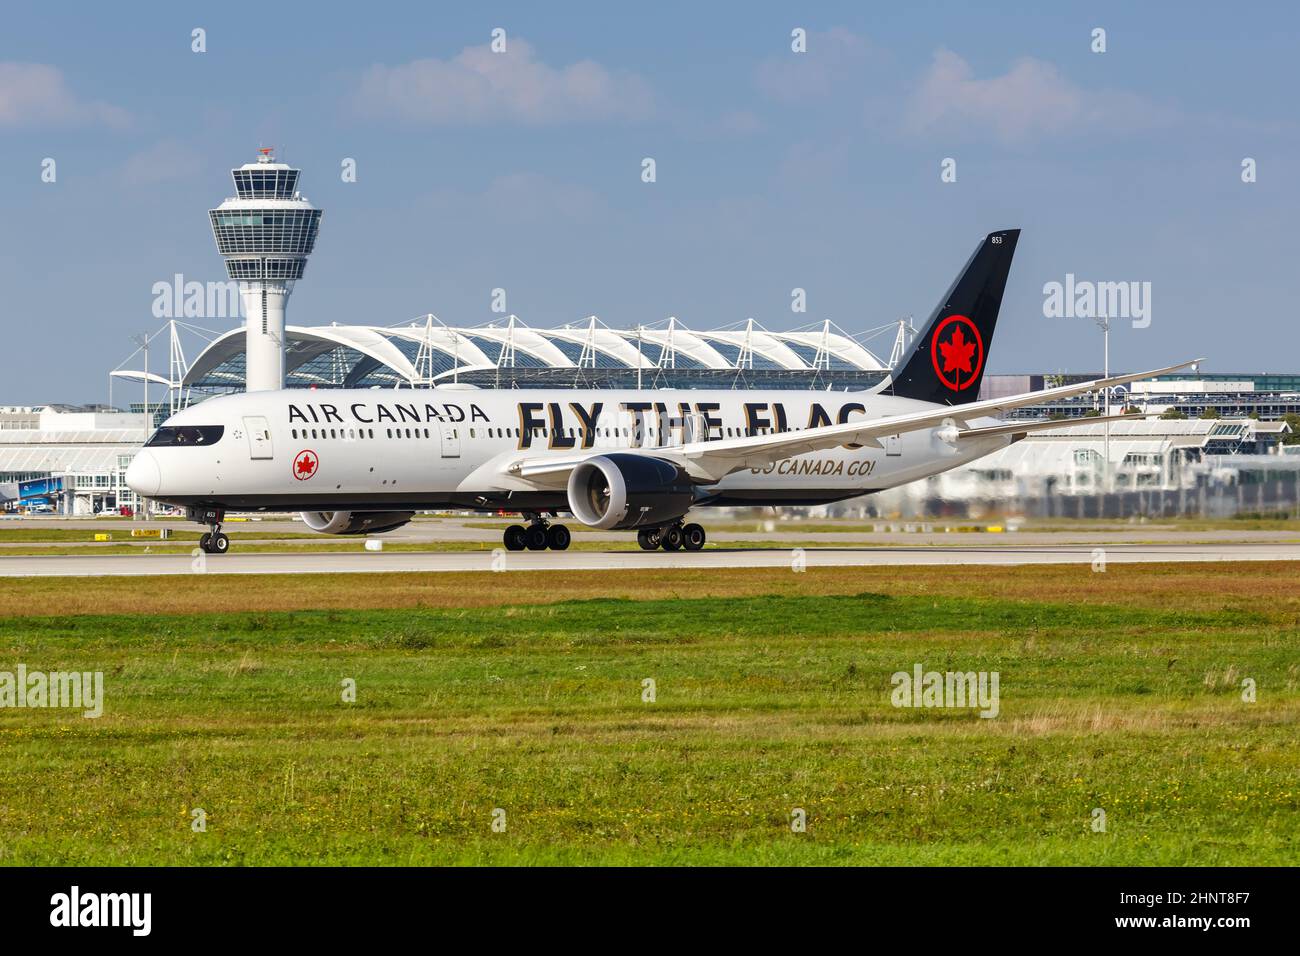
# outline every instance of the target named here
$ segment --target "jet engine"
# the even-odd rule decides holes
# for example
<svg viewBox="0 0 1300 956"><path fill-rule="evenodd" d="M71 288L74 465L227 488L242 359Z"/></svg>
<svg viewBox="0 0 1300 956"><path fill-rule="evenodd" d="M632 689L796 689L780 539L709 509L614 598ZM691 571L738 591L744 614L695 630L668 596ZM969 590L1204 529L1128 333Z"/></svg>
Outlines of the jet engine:
<svg viewBox="0 0 1300 956"><path fill-rule="evenodd" d="M686 473L678 466L665 460L624 453L612 453L587 459L574 468L569 477L567 494L570 510L579 521L594 528L612 530L662 526L681 518L696 500L695 489Z"/></svg>
<svg viewBox="0 0 1300 956"><path fill-rule="evenodd" d="M334 512L302 512L300 516L309 529L319 533L339 535L357 535L386 532L403 526L413 518L413 512L358 512L336 511Z"/></svg>

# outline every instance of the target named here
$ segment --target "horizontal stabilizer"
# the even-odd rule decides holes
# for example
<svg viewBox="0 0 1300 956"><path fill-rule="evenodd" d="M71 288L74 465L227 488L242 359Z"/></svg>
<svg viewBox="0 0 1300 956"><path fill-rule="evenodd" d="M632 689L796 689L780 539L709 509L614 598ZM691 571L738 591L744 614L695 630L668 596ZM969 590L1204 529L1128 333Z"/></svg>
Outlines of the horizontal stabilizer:
<svg viewBox="0 0 1300 956"><path fill-rule="evenodd" d="M1155 417L1155 413L1131 413L1108 416L1098 416L1069 419L1057 419L1013 422L1002 425L965 429L958 432L957 438L979 438L1007 434L1017 434L1078 427L1103 423L1138 420Z"/></svg>

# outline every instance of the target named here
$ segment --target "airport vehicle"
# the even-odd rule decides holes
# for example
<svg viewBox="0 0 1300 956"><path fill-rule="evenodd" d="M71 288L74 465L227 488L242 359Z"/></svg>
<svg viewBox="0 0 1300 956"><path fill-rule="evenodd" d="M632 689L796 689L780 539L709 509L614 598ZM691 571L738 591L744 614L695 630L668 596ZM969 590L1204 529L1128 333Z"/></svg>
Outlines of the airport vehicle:
<svg viewBox="0 0 1300 956"><path fill-rule="evenodd" d="M567 549L572 538L566 526L549 520L565 512L594 529L635 531L643 549L698 550L705 545L705 530L687 515L710 506L823 504L895 486L964 465L1041 428L1061 428L1063 421L1002 422L996 413L1164 374L1192 363L983 401L976 400L1020 230L1003 230L984 237L904 357L882 384L861 392L720 390L491 390L450 386L430 389L264 391L213 398L169 417L132 462L125 480L140 495L187 508L190 517L210 527L199 546L212 553L225 553L230 541L221 529L226 511L300 512L309 528L327 534L369 534L399 528L421 510L521 511L529 522L506 529L503 544L509 550Z"/></svg>

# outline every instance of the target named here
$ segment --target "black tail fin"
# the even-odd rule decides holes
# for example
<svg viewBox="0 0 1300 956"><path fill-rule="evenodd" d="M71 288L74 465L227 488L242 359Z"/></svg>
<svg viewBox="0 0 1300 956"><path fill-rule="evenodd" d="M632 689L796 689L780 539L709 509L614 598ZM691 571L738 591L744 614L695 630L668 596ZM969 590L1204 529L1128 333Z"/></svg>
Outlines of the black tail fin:
<svg viewBox="0 0 1300 956"><path fill-rule="evenodd" d="M886 393L941 404L956 405L976 401L1020 230L1013 229L991 233L981 242L916 339L912 351L892 373Z"/></svg>

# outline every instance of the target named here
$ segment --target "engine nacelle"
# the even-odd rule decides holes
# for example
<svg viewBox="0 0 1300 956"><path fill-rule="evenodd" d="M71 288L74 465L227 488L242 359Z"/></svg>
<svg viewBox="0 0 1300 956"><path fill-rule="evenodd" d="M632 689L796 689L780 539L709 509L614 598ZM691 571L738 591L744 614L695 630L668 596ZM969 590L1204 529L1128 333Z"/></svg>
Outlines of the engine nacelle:
<svg viewBox="0 0 1300 956"><path fill-rule="evenodd" d="M320 533L339 535L357 535L386 532L403 526L413 518L413 512L355 512L338 511L334 512L301 512L301 518L310 530Z"/></svg>
<svg viewBox="0 0 1300 956"><path fill-rule="evenodd" d="M660 526L675 521L684 515L695 501L695 489L686 473L676 465L665 460L623 453L611 453L590 458L575 467L569 477L567 492L570 510L582 524L605 530L618 530Z"/></svg>

